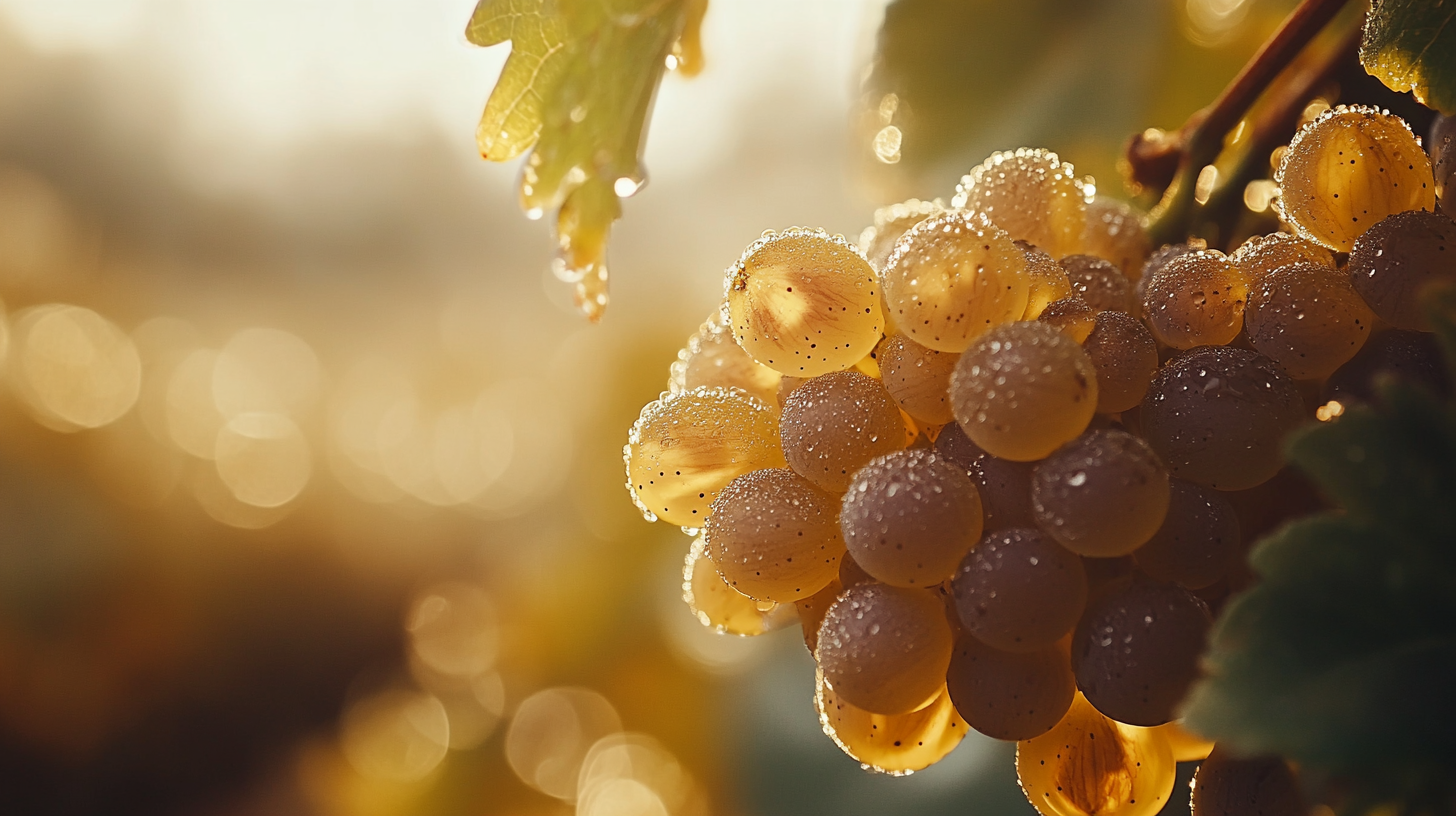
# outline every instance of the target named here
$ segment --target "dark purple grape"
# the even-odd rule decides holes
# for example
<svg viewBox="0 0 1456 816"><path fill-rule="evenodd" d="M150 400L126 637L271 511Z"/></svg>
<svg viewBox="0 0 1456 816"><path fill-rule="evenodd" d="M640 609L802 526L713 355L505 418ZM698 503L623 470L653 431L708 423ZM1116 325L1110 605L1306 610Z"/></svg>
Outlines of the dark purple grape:
<svg viewBox="0 0 1456 816"><path fill-rule="evenodd" d="M1026 740L1045 733L1058 723L1070 707L1076 690L1068 655L1058 644L1028 652L1009 652L995 649L970 636L962 636L957 642L947 675L948 692L959 714L971 727L988 736L1002 740Z"/></svg>
<svg viewBox="0 0 1456 816"><path fill-rule="evenodd" d="M1202 763L1195 778L1191 803L1193 816L1303 816L1307 812L1298 782L1287 764L1282 759L1275 757L1240 759L1231 756L1218 746Z"/></svg>
<svg viewBox="0 0 1456 816"><path fill-rule="evenodd" d="M982 539L961 564L952 583L958 613L965 630L991 647L1011 651L1028 651L1049 646L1074 628L1087 598L1087 583L1080 559L1040 531L1032 529L1013 529L994 532Z"/></svg>
<svg viewBox="0 0 1456 816"><path fill-rule="evenodd" d="M1351 360L1334 372L1324 384L1322 399L1347 403L1360 402L1371 403L1377 401L1376 384L1381 377L1391 377L1425 387L1441 398L1451 395L1444 357L1438 343L1431 333L1403 330L1388 330L1372 337Z"/></svg>
<svg viewBox="0 0 1456 816"><path fill-rule="evenodd" d="M1356 240L1347 266L1352 286L1376 314L1392 326L1404 329L1430 330L1422 309L1421 294L1429 284L1456 280L1456 224L1446 214L1416 210L1396 213L1375 224Z"/></svg>
<svg viewBox="0 0 1456 816"><path fill-rule="evenodd" d="M936 449L943 455L965 468L979 490L984 516L983 530L989 531L1036 526L1031 497L1031 479L1036 463L1015 462L994 457L982 450L971 441L956 423L943 428L935 443Z"/></svg>
<svg viewBox="0 0 1456 816"><path fill-rule="evenodd" d="M1174 479L1170 484L1170 500L1164 523L1150 540L1132 555L1139 568L1156 580L1176 583L1193 590L1207 587L1226 575L1241 551L1239 523L1233 506L1224 494L1186 481Z"/></svg>

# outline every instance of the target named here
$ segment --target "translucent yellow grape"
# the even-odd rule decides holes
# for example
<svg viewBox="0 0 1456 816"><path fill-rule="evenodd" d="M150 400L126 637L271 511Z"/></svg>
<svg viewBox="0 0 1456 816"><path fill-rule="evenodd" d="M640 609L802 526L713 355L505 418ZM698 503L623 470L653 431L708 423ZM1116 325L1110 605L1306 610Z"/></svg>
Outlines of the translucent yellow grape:
<svg viewBox="0 0 1456 816"><path fill-rule="evenodd" d="M1335 263L1333 255L1326 247L1304 238L1287 232L1276 232L1268 235L1252 237L1239 247L1228 259L1238 268L1252 289L1267 275L1282 267L1297 263L1310 263L1333 267Z"/></svg>
<svg viewBox="0 0 1456 816"><path fill-rule="evenodd" d="M738 475L765 468L786 466L779 440L778 413L763 402L738 390L700 388L674 395L668 395L645 406L631 430L624 451L629 491L646 518L689 527L701 527L718 492Z"/></svg>
<svg viewBox="0 0 1456 816"><path fill-rule="evenodd" d="M882 273L886 306L899 330L921 345L941 352L962 352L972 340L998 324L1019 319L1025 311L1029 292L1025 255L1004 232L980 217L954 211L927 219L914 227L897 245Z"/></svg>
<svg viewBox="0 0 1456 816"><path fill-rule="evenodd" d="M1151 241L1144 226L1145 216L1125 202L1098 194L1086 205L1086 222L1077 252L1100 257L1113 263L1132 281L1136 282L1144 262L1152 250Z"/></svg>
<svg viewBox="0 0 1456 816"><path fill-rule="evenodd" d="M850 757L860 762L865 769L901 776L926 768L943 758L960 743L969 729L952 704L948 693L943 689L930 704L912 712L893 715L875 714L856 707L846 701L825 683L822 672L816 676L815 706L824 732Z"/></svg>
<svg viewBox="0 0 1456 816"><path fill-rule="evenodd" d="M994 223L1013 237L1038 246L1056 258L1075 252L1085 229L1086 200L1085 191L1071 164L1060 160L1057 154L1040 148L1022 148L995 153L961 179L952 203L954 207L985 214Z"/></svg>
<svg viewBox="0 0 1456 816"><path fill-rule="evenodd" d="M880 288L873 268L858 249L840 237L817 231L793 229L780 233L770 233L748 248L740 261L728 270L725 284L733 333L740 345L758 362L788 376L808 377L849 368L871 351L880 338L884 327L880 306Z"/></svg>
<svg viewBox="0 0 1456 816"><path fill-rule="evenodd" d="M699 387L729 387L740 388L770 405L774 405L782 374L758 363L736 342L724 310L718 309L688 340L670 369L669 389L674 393L692 390Z"/></svg>
<svg viewBox="0 0 1456 816"><path fill-rule="evenodd" d="M1319 380L1327 377L1356 354L1367 339L1376 316L1352 287L1350 277L1331 266L1301 263L1282 267L1264 277L1251 291L1245 314L1245 330L1254 348L1280 365L1292 378L1304 380Z"/></svg>
<svg viewBox="0 0 1456 816"><path fill-rule="evenodd" d="M1202 250L1181 255L1171 259L1152 275L1144 288L1142 306L1149 327L1156 338L1165 345L1180 349L1209 345L1226 345L1237 336L1242 326L1244 310L1248 295L1248 282L1241 272L1221 253L1215 250Z"/></svg>
<svg viewBox="0 0 1456 816"><path fill-rule="evenodd" d="M926 348L903 336L893 336L885 339L878 348L878 360L883 384L900 408L917 420L934 425L942 425L953 421L947 394L950 376L960 355Z"/></svg>
<svg viewBox="0 0 1456 816"><path fill-rule="evenodd" d="M928 201L910 199L903 202L880 208L874 213L873 225L865 229L860 236L859 245L875 269L882 269L899 239L914 226L927 218L945 211L945 207L940 199Z"/></svg>
<svg viewBox="0 0 1456 816"><path fill-rule="evenodd" d="M1305 237L1337 251L1349 252L1362 232L1391 214L1414 210L1435 209L1435 182L1430 160L1407 125L1401 118L1372 108L1338 106L1309 124L1294 137L1275 176L1281 192L1277 200L1281 216Z"/></svg>
<svg viewBox="0 0 1456 816"><path fill-rule="evenodd" d="M796 618L794 606L760 602L741 593L729 586L706 553L704 537L700 535L694 538L684 562L683 575L683 599L702 624L722 634L754 636L783 627Z"/></svg>
<svg viewBox="0 0 1456 816"><path fill-rule="evenodd" d="M1079 295L1075 294L1049 304L1040 314L1036 320L1057 328L1079 343L1085 342L1094 330L1099 312L1093 308Z"/></svg>
<svg viewBox="0 0 1456 816"><path fill-rule="evenodd" d="M1015 244L1023 250L1027 260L1028 302L1020 320L1035 320L1052 303L1073 296L1075 292L1066 272L1060 264L1044 251L1023 241L1016 241Z"/></svg>
<svg viewBox="0 0 1456 816"><path fill-rule="evenodd" d="M1120 724L1102 715L1079 693L1063 720L1044 735L1017 743L1016 765L1020 784L1028 800L1044 816L1154 816L1166 805L1174 787L1175 763L1167 737L1156 730Z"/></svg>

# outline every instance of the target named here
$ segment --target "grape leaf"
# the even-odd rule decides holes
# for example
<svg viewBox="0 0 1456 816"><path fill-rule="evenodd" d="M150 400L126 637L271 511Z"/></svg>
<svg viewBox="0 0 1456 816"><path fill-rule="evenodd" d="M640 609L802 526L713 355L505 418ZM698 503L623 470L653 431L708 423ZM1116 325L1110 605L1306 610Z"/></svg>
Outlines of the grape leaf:
<svg viewBox="0 0 1456 816"><path fill-rule="evenodd" d="M467 27L466 36L475 45L492 46L509 41L512 49L477 127L477 143L484 159L507 162L534 146L521 176L520 193L523 209L534 219L555 208L558 255L554 267L559 277L575 285L576 303L592 321L600 319L607 302L606 245L612 223L621 215L620 198L636 193L646 179L640 161L648 116L662 75L670 64L689 75L701 67L698 31L707 0L480 0Z"/></svg>
<svg viewBox="0 0 1456 816"><path fill-rule="evenodd" d="M1262 582L1230 601L1215 626L1205 658L1207 677L1195 686L1184 707L1188 725L1232 750L1248 754L1278 753L1319 774L1334 775L1351 797L1345 809L1356 809L1372 801L1398 801L1411 813L1430 798L1456 795L1456 747L1447 734L1456 712L1456 532L1456 407L1411 384L1384 382L1379 405L1354 405L1336 420L1297 432L1286 444L1290 460L1307 473L1342 510L1295 521L1260 542L1251 554L1249 563ZM1450 360L1456 363L1456 292L1455 288L1432 296L1430 313Z"/></svg>
<svg viewBox="0 0 1456 816"><path fill-rule="evenodd" d="M1366 70L1396 92L1411 91L1417 100L1448 115L1456 114L1456 0L1373 0L1367 17L1359 59Z"/></svg>

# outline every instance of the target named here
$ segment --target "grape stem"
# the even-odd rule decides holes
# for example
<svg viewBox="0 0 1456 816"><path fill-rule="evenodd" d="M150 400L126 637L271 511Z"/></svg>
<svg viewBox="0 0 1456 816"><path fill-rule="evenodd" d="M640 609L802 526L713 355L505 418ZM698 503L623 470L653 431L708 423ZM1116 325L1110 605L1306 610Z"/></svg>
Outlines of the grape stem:
<svg viewBox="0 0 1456 816"><path fill-rule="evenodd" d="M1169 149L1180 155L1176 172L1154 211L1149 230L1156 245L1185 239L1195 205L1194 194L1197 179L1203 168L1216 160L1223 147L1226 136L1242 119L1260 96L1318 33L1336 16L1350 0L1303 0L1223 91L1213 104L1193 114L1173 138L1160 146L1143 137L1134 137L1128 148L1127 158L1134 166L1168 160Z"/></svg>

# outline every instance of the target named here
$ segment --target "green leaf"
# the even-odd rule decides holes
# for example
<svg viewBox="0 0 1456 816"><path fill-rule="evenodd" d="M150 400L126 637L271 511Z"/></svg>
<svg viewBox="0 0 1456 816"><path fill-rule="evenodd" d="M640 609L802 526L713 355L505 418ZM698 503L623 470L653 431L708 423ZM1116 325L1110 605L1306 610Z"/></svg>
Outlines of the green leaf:
<svg viewBox="0 0 1456 816"><path fill-rule="evenodd" d="M1366 24L1360 52L1361 63L1369 73L1397 92L1411 91L1417 100L1448 115L1456 114L1456 0L1373 0Z"/></svg>
<svg viewBox="0 0 1456 816"><path fill-rule="evenodd" d="M633 193L646 180L640 161L648 116L669 57L686 73L694 73L701 64L697 34L707 0L480 0L467 28L467 38L476 45L491 46L510 41L512 49L476 131L482 157L494 161L508 161L535 145L521 177L521 204L533 219L555 208L559 252L555 267L559 277L574 284L577 303L591 320L599 319L606 305L606 247L611 225L621 214L619 199Z"/></svg>

